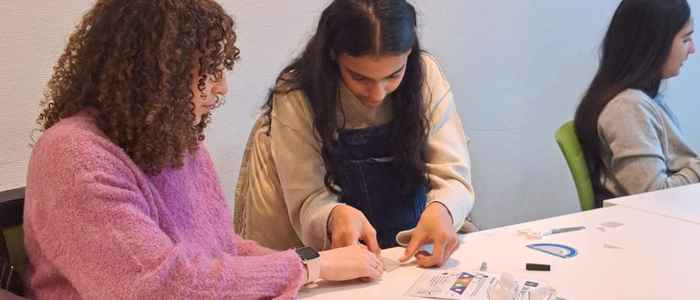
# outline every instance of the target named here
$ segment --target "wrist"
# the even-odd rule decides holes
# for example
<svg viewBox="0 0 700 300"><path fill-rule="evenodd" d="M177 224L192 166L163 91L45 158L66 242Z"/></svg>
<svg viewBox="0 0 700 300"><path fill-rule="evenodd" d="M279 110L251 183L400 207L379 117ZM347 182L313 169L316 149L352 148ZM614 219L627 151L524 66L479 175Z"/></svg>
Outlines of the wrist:
<svg viewBox="0 0 700 300"><path fill-rule="evenodd" d="M337 212L340 207L344 205L345 204L340 203L334 207L330 211L327 219L326 226L327 235L329 239L332 237L332 231L334 219L334 216Z"/></svg>
<svg viewBox="0 0 700 300"><path fill-rule="evenodd" d="M308 283L309 281L309 273L308 266L302 262L303 269L302 267L303 273L303 280L304 284Z"/></svg>
<svg viewBox="0 0 700 300"><path fill-rule="evenodd" d="M295 249L295 251L299 256L305 268L306 273L305 280L306 283L311 283L319 279L321 267L320 260L320 256L318 252L314 249L310 247L303 247Z"/></svg>
<svg viewBox="0 0 700 300"><path fill-rule="evenodd" d="M438 215L439 215L444 219L449 221L452 226L454 223L454 221L451 213L448 207L444 204L438 201L433 201L428 204L428 207L426 207L426 211L427 211L429 207L431 210L436 210Z"/></svg>
<svg viewBox="0 0 700 300"><path fill-rule="evenodd" d="M319 253L319 265L320 269L319 274L319 279L326 279L327 277L328 268L327 266L328 260L328 256L327 258L328 252L326 251L322 251L320 252Z"/></svg>

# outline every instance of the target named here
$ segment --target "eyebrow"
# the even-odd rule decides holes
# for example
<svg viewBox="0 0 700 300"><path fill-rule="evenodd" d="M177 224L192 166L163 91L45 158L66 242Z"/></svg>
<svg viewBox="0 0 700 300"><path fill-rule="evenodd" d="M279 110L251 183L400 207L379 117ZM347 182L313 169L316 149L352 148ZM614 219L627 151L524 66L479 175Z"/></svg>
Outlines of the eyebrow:
<svg viewBox="0 0 700 300"><path fill-rule="evenodd" d="M371 77L366 76L355 71L354 71L346 66L344 66L345 69L353 75L369 79ZM389 75L384 78L389 78L394 76L402 71L406 68L406 64L405 64L400 67L400 68L393 72Z"/></svg>
<svg viewBox="0 0 700 300"><path fill-rule="evenodd" d="M694 32L694 30L692 30L685 35L687 37L693 34Z"/></svg>

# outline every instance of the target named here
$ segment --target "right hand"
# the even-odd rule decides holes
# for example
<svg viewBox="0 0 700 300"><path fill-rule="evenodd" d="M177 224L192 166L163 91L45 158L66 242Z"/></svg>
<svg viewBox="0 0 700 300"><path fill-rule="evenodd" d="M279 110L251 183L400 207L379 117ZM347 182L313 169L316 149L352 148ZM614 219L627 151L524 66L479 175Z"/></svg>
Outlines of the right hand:
<svg viewBox="0 0 700 300"><path fill-rule="evenodd" d="M362 241L368 248L368 249L378 256L381 250L378 244L376 235L376 231L366 218L362 212L348 205L338 205L330 212L329 229L331 236L331 248L338 248L358 244L358 241Z"/></svg>
<svg viewBox="0 0 700 300"><path fill-rule="evenodd" d="M350 246L332 249L320 252L320 261L321 267L320 274L320 278L329 281L342 281L360 278L367 278L371 280L380 278L383 272L384 268L382 261L375 254L371 252L364 246L355 244Z"/></svg>

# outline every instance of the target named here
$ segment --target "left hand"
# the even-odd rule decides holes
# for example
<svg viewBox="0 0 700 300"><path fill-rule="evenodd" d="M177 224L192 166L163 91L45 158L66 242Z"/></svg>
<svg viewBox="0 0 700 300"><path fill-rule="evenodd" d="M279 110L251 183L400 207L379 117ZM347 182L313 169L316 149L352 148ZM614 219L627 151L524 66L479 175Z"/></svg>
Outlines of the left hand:
<svg viewBox="0 0 700 300"><path fill-rule="evenodd" d="M459 242L458 237L452 226L452 219L450 214L446 207L440 203L434 202L428 205L422 214L418 224L413 232L409 243L405 250L404 255L400 259L401 262L405 262L415 255L415 257L418 265L422 267L439 267L444 263L459 246ZM433 254L422 251L418 252L418 250L422 245L433 243Z"/></svg>

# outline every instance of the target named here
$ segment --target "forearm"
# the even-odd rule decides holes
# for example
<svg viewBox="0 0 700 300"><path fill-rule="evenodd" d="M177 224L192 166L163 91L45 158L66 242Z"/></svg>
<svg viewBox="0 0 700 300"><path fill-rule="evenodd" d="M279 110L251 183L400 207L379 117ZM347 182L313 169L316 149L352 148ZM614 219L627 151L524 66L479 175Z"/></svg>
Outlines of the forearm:
<svg viewBox="0 0 700 300"><path fill-rule="evenodd" d="M287 251L261 256L222 256L217 258L197 257L192 257L190 253L177 253L165 258L162 264L141 272L141 276L136 276L131 289L133 298L178 298L201 299L249 298L296 297L299 287L303 284L305 277L302 265L297 255L292 251Z"/></svg>
<svg viewBox="0 0 700 300"><path fill-rule="evenodd" d="M464 221L473 207L474 203L474 194L462 184L458 182L444 183L443 181L441 188L430 190L428 197L428 206L432 203L438 203L446 208L451 218L453 230L457 231L461 227Z"/></svg>
<svg viewBox="0 0 700 300"><path fill-rule="evenodd" d="M616 164L613 164L611 171L614 178L628 194L634 194L675 187L700 182L700 165L695 161L690 165L682 169L675 172L669 172L664 161L657 157L649 156L651 157L633 157L622 160Z"/></svg>
<svg viewBox="0 0 700 300"><path fill-rule="evenodd" d="M276 167L284 199L292 226L303 243L318 250L330 248L328 237L327 225L330 211L338 205L337 196L329 191L325 184L324 179L326 171L323 160L320 154L320 146L318 142L313 136L313 131L310 126L299 129L290 127L278 118L273 116L271 142L273 159Z"/></svg>

